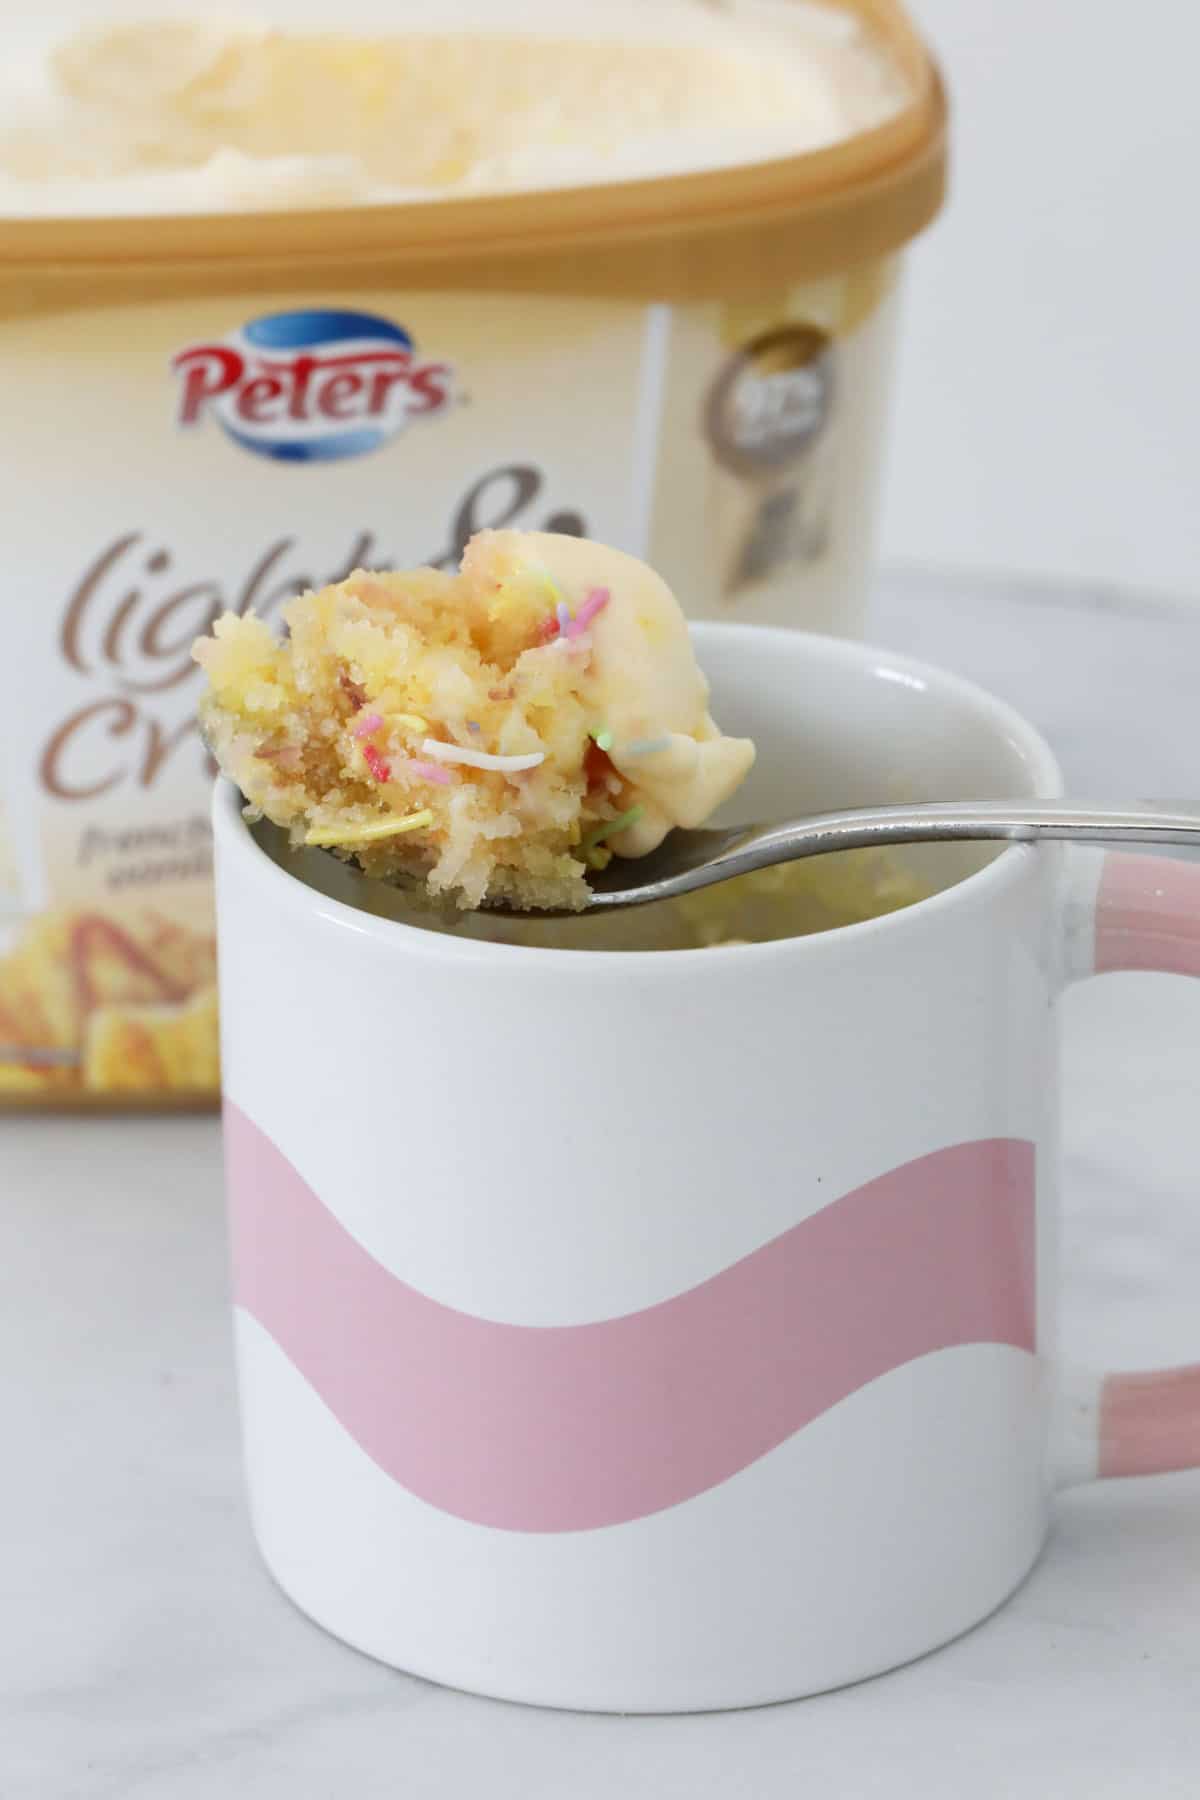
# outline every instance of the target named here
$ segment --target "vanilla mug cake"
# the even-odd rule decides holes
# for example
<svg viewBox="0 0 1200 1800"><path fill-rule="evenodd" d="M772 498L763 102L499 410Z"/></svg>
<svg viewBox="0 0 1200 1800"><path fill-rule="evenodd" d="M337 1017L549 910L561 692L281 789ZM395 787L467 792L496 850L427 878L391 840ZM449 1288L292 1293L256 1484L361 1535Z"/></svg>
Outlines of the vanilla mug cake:
<svg viewBox="0 0 1200 1800"><path fill-rule="evenodd" d="M681 608L661 578L632 557L585 540L539 533L487 532L470 541L457 576L427 569L392 575L354 574L345 583L289 604L287 642L279 646L260 621L227 614L193 650L210 683L200 714L217 759L256 811L292 830L296 842L353 857L370 876L417 881L431 896L452 894L463 909L497 899L525 909L585 909L588 873L616 855L644 856L676 826L698 827L737 790L754 760L753 743L724 737L708 712L708 686L696 663Z"/></svg>
<svg viewBox="0 0 1200 1800"><path fill-rule="evenodd" d="M698 827L735 796L756 760L752 741L723 734L709 711L709 684L696 660L681 608L661 577L631 556L585 540L539 533L487 532L471 541L459 572L360 573L288 604L286 642L279 643L259 620L227 614L192 649L208 680L199 718L220 765L245 798L248 817L277 827L280 859L318 848L367 874L373 905L417 927L568 949L574 940L555 923L512 928L475 910L497 901L516 911L586 911L589 875L616 857L645 856L675 827ZM590 950L688 948L799 934L897 910L928 890L891 855L861 851L812 864L773 868L623 919L606 918L581 941Z"/></svg>

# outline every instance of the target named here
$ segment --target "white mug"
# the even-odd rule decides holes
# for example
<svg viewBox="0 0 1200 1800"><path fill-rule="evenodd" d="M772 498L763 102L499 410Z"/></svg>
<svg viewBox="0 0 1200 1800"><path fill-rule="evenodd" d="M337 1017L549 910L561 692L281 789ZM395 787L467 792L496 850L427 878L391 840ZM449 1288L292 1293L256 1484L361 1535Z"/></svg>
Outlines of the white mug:
<svg viewBox="0 0 1200 1800"><path fill-rule="evenodd" d="M619 953L478 943L373 915L363 882L338 870L349 905L267 854L224 785L215 808L227 1136L241 1402L253 1525L267 1565L299 1607L351 1644L419 1675L491 1695L575 1708L633 1711L726 1708L799 1696L888 1670L977 1623L1019 1584L1042 1548L1056 1484L1200 1462L1200 1371L1102 1377L1060 1371L1055 1361L1056 997L1067 983L1119 966L1200 973L1200 870L1182 863L1053 847L913 852L938 891L908 910L808 937L718 949ZM1056 796L1061 776L1031 726L987 694L936 670L850 643L725 624L695 631L723 726L758 738L760 763L736 810L744 819L898 797Z"/></svg>

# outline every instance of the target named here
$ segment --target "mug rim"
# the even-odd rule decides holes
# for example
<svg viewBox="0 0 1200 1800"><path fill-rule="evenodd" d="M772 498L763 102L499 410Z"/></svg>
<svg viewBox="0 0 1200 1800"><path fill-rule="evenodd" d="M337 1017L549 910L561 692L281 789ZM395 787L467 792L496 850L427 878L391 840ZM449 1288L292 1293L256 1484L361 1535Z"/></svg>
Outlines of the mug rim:
<svg viewBox="0 0 1200 1800"><path fill-rule="evenodd" d="M309 886L266 853L244 817L242 794L224 775L216 783L213 807L214 839L225 853L248 854L257 874L275 882L277 902L307 912L313 924L358 932L411 953L419 937L421 952L458 962L479 961L495 967L553 963L562 974L573 965L586 972L596 968L694 971L697 958L705 969L728 968L730 960L837 951L881 931L895 934L923 927L948 908L998 898L1032 870L1038 847L1012 843L984 867L896 911L794 937L673 950L608 950L495 943L439 932L362 911ZM806 647L817 648L823 658L953 695L1000 728L1023 751L1034 777L1029 799L1055 800L1063 793L1062 772L1056 756L1038 730L1019 711L983 687L936 665L867 643L786 628L717 621L695 621L689 629L701 644L751 640L765 651L792 655Z"/></svg>

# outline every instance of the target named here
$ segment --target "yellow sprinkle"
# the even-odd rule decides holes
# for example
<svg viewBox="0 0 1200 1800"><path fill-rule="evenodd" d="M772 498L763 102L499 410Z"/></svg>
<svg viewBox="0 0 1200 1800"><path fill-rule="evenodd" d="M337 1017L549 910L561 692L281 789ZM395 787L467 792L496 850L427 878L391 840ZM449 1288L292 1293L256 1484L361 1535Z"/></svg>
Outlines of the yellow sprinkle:
<svg viewBox="0 0 1200 1800"><path fill-rule="evenodd" d="M433 812L427 809L419 812L358 827L334 828L315 828L308 831L305 838L306 845L314 847L336 847L379 841L421 829L433 822Z"/></svg>
<svg viewBox="0 0 1200 1800"><path fill-rule="evenodd" d="M396 713L391 715L389 722L408 729L414 732L425 733L428 728L428 721L414 714L408 713Z"/></svg>

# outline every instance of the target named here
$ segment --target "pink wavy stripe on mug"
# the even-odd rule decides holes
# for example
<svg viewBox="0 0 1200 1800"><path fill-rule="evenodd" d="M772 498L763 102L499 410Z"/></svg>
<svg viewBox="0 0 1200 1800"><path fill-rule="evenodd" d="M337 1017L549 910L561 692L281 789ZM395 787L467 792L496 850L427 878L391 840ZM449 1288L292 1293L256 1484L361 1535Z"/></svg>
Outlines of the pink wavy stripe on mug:
<svg viewBox="0 0 1200 1800"><path fill-rule="evenodd" d="M226 1137L236 1302L260 1323L366 1454L400 1484L436 1508L481 1525L523 1532L556 1532L608 1526L645 1516L689 1499L737 1473L868 1382L917 1357L957 1345L991 1342L1034 1350L1034 1151L1024 1140L986 1140L936 1151L849 1193L735 1264L683 1294L629 1315L571 1326L531 1328L473 1317L432 1300L385 1270L345 1231L275 1145L234 1105L226 1104Z"/></svg>

